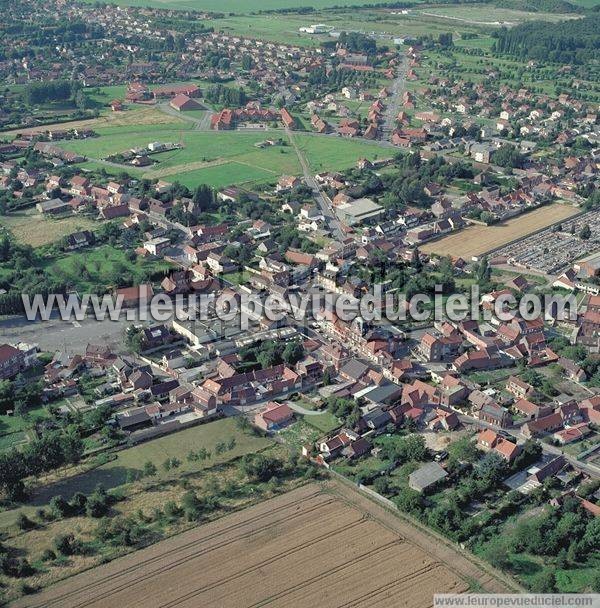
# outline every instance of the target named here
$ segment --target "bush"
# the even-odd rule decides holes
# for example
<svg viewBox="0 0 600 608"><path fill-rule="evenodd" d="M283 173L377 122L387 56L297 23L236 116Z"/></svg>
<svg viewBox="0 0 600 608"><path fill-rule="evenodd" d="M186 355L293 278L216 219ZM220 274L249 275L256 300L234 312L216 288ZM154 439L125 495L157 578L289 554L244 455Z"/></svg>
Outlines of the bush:
<svg viewBox="0 0 600 608"><path fill-rule="evenodd" d="M68 502L60 495L58 495L53 497L50 501L49 505L51 514L54 519L60 519L68 515L70 510Z"/></svg>
<svg viewBox="0 0 600 608"><path fill-rule="evenodd" d="M75 538L74 534L70 533L64 535L60 535L54 538L53 543L56 550L61 554L67 556L79 554L83 553L83 545L79 540Z"/></svg>
<svg viewBox="0 0 600 608"><path fill-rule="evenodd" d="M113 519L103 518L95 532L96 537L103 541L107 541L116 546L132 546L141 541L146 533L146 530L131 518L117 517Z"/></svg>
<svg viewBox="0 0 600 608"><path fill-rule="evenodd" d="M84 513L86 509L86 505L88 500L87 496L81 492L76 492L73 496L69 502L69 506L72 513L79 515Z"/></svg>
<svg viewBox="0 0 600 608"><path fill-rule="evenodd" d="M104 516L109 510L108 498L96 495L91 495L87 501L85 512L88 517L99 518Z"/></svg>
<svg viewBox="0 0 600 608"><path fill-rule="evenodd" d="M22 530L29 530L35 527L35 523L27 517L24 513L20 512L17 518L17 526Z"/></svg>
<svg viewBox="0 0 600 608"><path fill-rule="evenodd" d="M241 471L248 476L251 481L258 482L263 482L267 481L282 471L282 464L280 460L275 458L269 458L262 454L248 454L241 459L240 464Z"/></svg>
<svg viewBox="0 0 600 608"><path fill-rule="evenodd" d="M56 554L52 549L46 548L43 552L41 557L42 561L49 562L47 561L52 561L56 559Z"/></svg>
<svg viewBox="0 0 600 608"><path fill-rule="evenodd" d="M26 558L12 557L7 554L3 554L0 558L0 571L7 576L14 578L20 578L32 575L35 571Z"/></svg>
<svg viewBox="0 0 600 608"><path fill-rule="evenodd" d="M556 592L556 578L554 570L546 568L533 577L530 584L530 590L535 593L552 593Z"/></svg>
<svg viewBox="0 0 600 608"><path fill-rule="evenodd" d="M36 517L41 521L45 521L49 519L52 519L51 514L50 514L43 508L40 508L36 509Z"/></svg>
<svg viewBox="0 0 600 608"><path fill-rule="evenodd" d="M111 502L111 497L106 492L102 486L98 486L94 492L87 498L85 509L87 516L97 518L104 516L109 510Z"/></svg>
<svg viewBox="0 0 600 608"><path fill-rule="evenodd" d="M164 507L164 511L167 517L173 518L177 518L182 515L183 511L174 501L167 501Z"/></svg>

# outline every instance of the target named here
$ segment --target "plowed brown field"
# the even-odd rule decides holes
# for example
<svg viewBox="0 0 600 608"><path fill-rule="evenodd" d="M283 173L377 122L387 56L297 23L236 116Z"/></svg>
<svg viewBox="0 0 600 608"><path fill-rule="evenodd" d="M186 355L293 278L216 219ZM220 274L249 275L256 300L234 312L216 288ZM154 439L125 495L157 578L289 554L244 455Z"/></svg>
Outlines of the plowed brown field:
<svg viewBox="0 0 600 608"><path fill-rule="evenodd" d="M396 525L401 520L337 483L309 485L177 536L69 579L37 595L21 598L14 606L54 608L200 608L256 608L263 606L294 608L319 605L328 608L404 606L414 608L431 606L433 592L463 592L469 587L464 579L478 573L459 553L448 567L435 554L437 544L424 536L435 551L431 553L407 538ZM502 585L487 576L478 577L479 584L493 591L502 590Z"/></svg>

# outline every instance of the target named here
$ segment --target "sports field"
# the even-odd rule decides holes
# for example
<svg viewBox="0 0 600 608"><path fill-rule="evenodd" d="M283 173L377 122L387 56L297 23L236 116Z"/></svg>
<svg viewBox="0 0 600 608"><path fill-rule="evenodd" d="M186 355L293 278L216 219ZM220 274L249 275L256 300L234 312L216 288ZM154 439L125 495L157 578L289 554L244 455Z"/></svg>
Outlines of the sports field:
<svg viewBox="0 0 600 608"><path fill-rule="evenodd" d="M468 259L483 254L536 231L572 216L578 212L577 208L569 205L553 204L532 211L499 224L488 226L473 225L435 241L423 245L420 249L425 253L431 253Z"/></svg>
<svg viewBox="0 0 600 608"><path fill-rule="evenodd" d="M48 589L37 596L23 597L14 604L18 607L71 608L77 607L96 608L119 606L154 608L195 608L199 606L218 606L222 608L256 607L260 606L287 607L319 605L338 608L402 606L417 608L432 606L433 592L466 592L469 586L466 580L475 581L480 589L497 592L505 590L504 584L481 570L471 561L447 545L436 541L345 486L331 482L326 485L311 484L171 538L106 565L85 572Z"/></svg>

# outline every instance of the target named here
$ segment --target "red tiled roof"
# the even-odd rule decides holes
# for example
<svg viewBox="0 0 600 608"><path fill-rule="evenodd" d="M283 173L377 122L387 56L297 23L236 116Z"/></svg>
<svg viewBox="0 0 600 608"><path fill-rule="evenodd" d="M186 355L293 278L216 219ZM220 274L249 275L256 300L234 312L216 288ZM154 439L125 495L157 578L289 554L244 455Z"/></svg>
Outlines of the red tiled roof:
<svg viewBox="0 0 600 608"><path fill-rule="evenodd" d="M9 360L15 356L19 354L19 350L13 346L8 344L0 345L0 363L4 363Z"/></svg>

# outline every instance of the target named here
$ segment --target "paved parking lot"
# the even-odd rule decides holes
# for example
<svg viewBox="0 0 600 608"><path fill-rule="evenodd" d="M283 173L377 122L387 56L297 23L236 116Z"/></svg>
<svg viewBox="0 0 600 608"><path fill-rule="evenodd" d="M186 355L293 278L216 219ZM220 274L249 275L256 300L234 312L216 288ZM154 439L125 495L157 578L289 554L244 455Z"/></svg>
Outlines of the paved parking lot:
<svg viewBox="0 0 600 608"><path fill-rule="evenodd" d="M23 318L12 318L0 321L0 341L13 343L18 342L37 343L41 350L55 351L62 350L71 353L83 353L88 343L106 344L117 351L123 351L123 336L125 328L130 324L125 318L115 321L108 320L100 321L89 319L80 322L63 321L59 319L52 319L48 321L30 322Z"/></svg>

